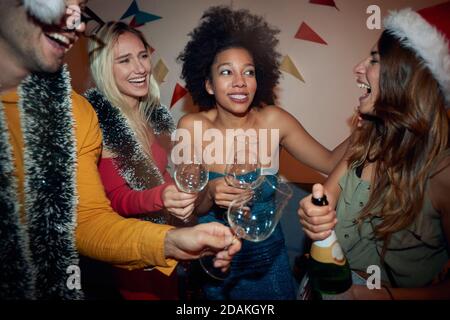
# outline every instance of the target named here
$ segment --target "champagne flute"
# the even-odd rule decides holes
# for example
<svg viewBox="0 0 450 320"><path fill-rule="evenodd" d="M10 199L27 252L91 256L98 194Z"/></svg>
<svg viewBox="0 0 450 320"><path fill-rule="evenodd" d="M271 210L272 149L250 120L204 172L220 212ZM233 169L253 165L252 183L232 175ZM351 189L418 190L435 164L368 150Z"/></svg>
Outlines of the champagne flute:
<svg viewBox="0 0 450 320"><path fill-rule="evenodd" d="M252 136L238 135L233 136L233 143L227 156L224 177L225 182L230 186L251 191L259 186L263 179L261 175L261 167L258 160L256 139L252 140ZM201 256L199 260L200 264L207 274L216 279L222 280L226 277L227 273L223 273L220 269L214 267L215 256L210 251L205 251ZM248 200L248 193L246 193L241 200Z"/></svg>
<svg viewBox="0 0 450 320"><path fill-rule="evenodd" d="M257 188L263 180L263 176L261 174L261 166L258 155L258 145L256 139L252 141L252 137L242 136L234 136L234 142L230 154L228 155L225 170L225 180L228 185L237 188L249 190Z"/></svg>
<svg viewBox="0 0 450 320"><path fill-rule="evenodd" d="M249 241L256 242L264 241L272 234L279 222L284 209L293 193L291 187L274 174L266 177L256 188L251 198L243 196L236 199L229 205L226 215L226 219L236 238L244 239ZM200 257L200 262L204 270L212 277L218 280L225 280L230 272L223 272L213 266L214 260L214 256L208 255Z"/></svg>
<svg viewBox="0 0 450 320"><path fill-rule="evenodd" d="M193 163L184 163L176 165L174 173L174 179L177 187L180 191L191 194L200 192L205 188L208 182L208 169L205 164L192 162Z"/></svg>
<svg viewBox="0 0 450 320"><path fill-rule="evenodd" d="M183 192L192 194L201 192L208 184L209 176L209 171L207 165L199 161L199 157L194 155L194 159L181 162L181 163L175 165L173 175L175 183L178 189ZM186 261L180 262L181 268L180 281L186 278L190 271L190 263ZM181 226L185 227L197 224L197 220L195 215L193 212L190 216L181 220Z"/></svg>
<svg viewBox="0 0 450 320"><path fill-rule="evenodd" d="M185 161L179 164L175 165L174 176L174 180L177 187L180 191L187 193L193 194L201 192L208 184L209 176L209 171L207 165L199 161L195 156L193 161ZM185 225L190 225L195 223L195 217L196 216L192 215L182 220Z"/></svg>
<svg viewBox="0 0 450 320"><path fill-rule="evenodd" d="M257 189L250 200L244 201L238 199L232 202L229 207L227 213L227 220L234 233L240 238L255 242L265 241L274 231L282 215L284 209L293 194L292 189L287 183L281 180L278 176L267 176L261 186Z"/></svg>

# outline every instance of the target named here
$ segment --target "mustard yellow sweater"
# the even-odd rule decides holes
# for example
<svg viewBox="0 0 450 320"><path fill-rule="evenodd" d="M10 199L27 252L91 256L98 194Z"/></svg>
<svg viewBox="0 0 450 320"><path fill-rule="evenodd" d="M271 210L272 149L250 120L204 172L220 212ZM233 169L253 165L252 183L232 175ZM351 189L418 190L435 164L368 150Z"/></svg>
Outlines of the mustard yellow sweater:
<svg viewBox="0 0 450 320"><path fill-rule="evenodd" d="M167 231L172 227L128 218L123 218L113 211L105 194L97 168L97 163L101 154L102 138L96 114L91 105L81 96L72 91L73 111L77 151L77 191L78 195L76 241L78 251L83 255L129 269L138 269L150 266L157 266L160 271L166 274L170 274L176 265L176 261L164 258L164 241ZM17 93L13 92L1 96L6 113L11 142L13 149L18 187L19 200L23 204L26 196L23 191L24 174L23 163L23 141L20 123L20 116L17 104L19 99Z"/></svg>

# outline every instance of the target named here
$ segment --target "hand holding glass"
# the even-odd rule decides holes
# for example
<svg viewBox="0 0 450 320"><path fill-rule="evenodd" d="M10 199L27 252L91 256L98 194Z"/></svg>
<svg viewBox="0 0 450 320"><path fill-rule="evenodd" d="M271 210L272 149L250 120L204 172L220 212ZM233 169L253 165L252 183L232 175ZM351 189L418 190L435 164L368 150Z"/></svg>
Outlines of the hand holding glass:
<svg viewBox="0 0 450 320"><path fill-rule="evenodd" d="M209 177L208 178L209 173L207 165L197 161L193 161L179 164L175 166L174 176L174 180L176 185L179 190L183 192L192 194L201 192L207 185ZM192 215L183 220L184 224L189 224L195 220L195 217Z"/></svg>
<svg viewBox="0 0 450 320"><path fill-rule="evenodd" d="M292 190L289 185L276 176L272 175L265 178L254 191L253 195L250 199L243 197L238 198L231 203L226 214L226 219L230 227L233 231L236 237L255 242L264 241L273 233L281 217L283 211L289 200L292 196ZM213 266L214 262L214 256L209 255L205 255L199 260L203 268L211 277L220 280L224 280L228 275L228 273L224 273Z"/></svg>

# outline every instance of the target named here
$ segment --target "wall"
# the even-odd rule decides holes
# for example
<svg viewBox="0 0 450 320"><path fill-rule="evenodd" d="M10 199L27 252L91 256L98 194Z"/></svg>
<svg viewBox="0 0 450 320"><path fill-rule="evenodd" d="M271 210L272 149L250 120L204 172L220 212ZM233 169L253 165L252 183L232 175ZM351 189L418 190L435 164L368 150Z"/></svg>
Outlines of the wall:
<svg viewBox="0 0 450 320"><path fill-rule="evenodd" d="M367 56L380 34L381 30L369 30L366 25L366 21L369 16L366 12L368 5L377 5L381 8L383 17L389 10L402 8L408 6L417 9L445 1L438 0L335 0L338 9L332 7L310 4L308 0L233 0L164 0L138 1L139 8L163 18L146 24L140 28L146 35L155 51L152 58L154 65L161 58L168 67L169 73L161 86L162 102L169 106L176 82L183 84L179 78L181 66L174 61L187 41L187 34L196 26L203 11L211 5L230 4L236 8L247 8L253 12L265 16L269 23L281 29L279 51L284 55L289 54L305 80L305 83L284 72L277 91L279 96L278 103L296 117L310 134L327 147L332 149L349 135L348 121L361 93L361 89L357 88L352 69L355 64ZM72 51L68 57L75 89L81 92L91 85L88 74L87 65L86 42L83 38ZM282 173L291 181L300 182L314 182L324 180L321 175L306 167L299 164L288 155L283 153L281 164ZM130 5L131 0L90 0L88 6L104 20L118 20ZM293 38L302 22L307 22L329 45L324 45ZM195 110L190 99L186 97L173 106L172 111L176 119L187 111Z"/></svg>

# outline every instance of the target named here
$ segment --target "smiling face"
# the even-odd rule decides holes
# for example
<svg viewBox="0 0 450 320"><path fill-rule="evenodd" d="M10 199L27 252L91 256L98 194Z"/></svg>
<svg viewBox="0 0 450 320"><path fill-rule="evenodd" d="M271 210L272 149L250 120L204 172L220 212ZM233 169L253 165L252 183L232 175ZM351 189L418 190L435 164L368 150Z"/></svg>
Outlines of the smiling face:
<svg viewBox="0 0 450 320"><path fill-rule="evenodd" d="M366 90L365 94L359 98L359 102L358 111L363 114L369 114L373 113L375 103L379 95L380 62L380 57L378 51L378 46L376 45L372 48L370 56L365 59L355 66L354 71L357 77L357 82L359 87Z"/></svg>
<svg viewBox="0 0 450 320"><path fill-rule="evenodd" d="M130 106L135 106L141 98L145 97L148 93L149 87L149 80L151 69L150 55L147 49L139 38L135 35L129 32L126 32L119 36L117 41L113 48L114 54L113 74L117 86L119 90L124 96Z"/></svg>
<svg viewBox="0 0 450 320"><path fill-rule="evenodd" d="M255 74L255 68L252 56L246 49L240 48L230 48L217 54L211 68L211 78L206 81L205 86L208 93L215 96L216 106L225 110L233 114L242 114L248 111L256 92L257 84Z"/></svg>
<svg viewBox="0 0 450 320"><path fill-rule="evenodd" d="M0 49L7 54L7 58L18 67L30 72L54 72L62 65L64 56L73 45L78 38L78 33L84 32L84 24L79 25L76 30L66 30L66 24L67 14L63 17L58 25L45 25L38 22L27 13L23 5L18 0L2 0L0 6ZM66 0L66 6L83 6L86 1L82 0Z"/></svg>

